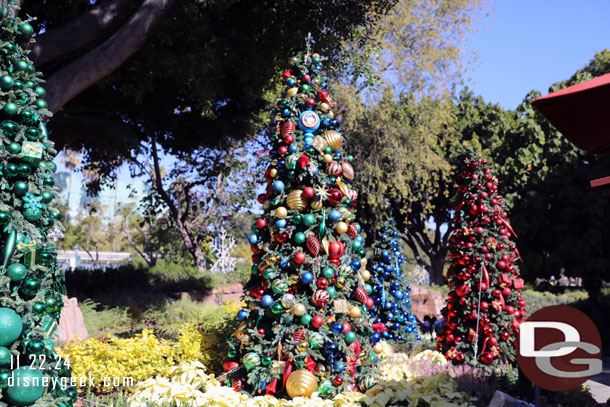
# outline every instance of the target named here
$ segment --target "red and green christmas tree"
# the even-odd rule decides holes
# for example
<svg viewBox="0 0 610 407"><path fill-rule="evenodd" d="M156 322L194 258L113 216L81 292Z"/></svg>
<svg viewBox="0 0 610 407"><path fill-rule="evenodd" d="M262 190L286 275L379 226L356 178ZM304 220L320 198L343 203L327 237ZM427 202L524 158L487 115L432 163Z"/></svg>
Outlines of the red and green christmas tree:
<svg viewBox="0 0 610 407"><path fill-rule="evenodd" d="M359 226L353 212L358 194L351 186L354 175L351 157L344 152L344 138L339 129L339 122L334 116L335 107L327 91L327 79L323 71L320 55L307 51L292 59L290 68L281 75L284 88L277 105L275 121L276 129L269 137L273 148L266 173L267 191L258 198L265 210L253 226L250 241L253 254L252 275L243 297L248 306L237 314L241 324L230 340L230 351L223 363L228 384L237 390L246 390L254 394L287 394L291 397L311 395L315 391L325 398L343 391L366 390L375 384L375 353L382 350L370 342L373 329L368 320L367 308L373 305L365 286L365 252Z"/></svg>
<svg viewBox="0 0 610 407"><path fill-rule="evenodd" d="M525 303L519 291L525 286L519 275L519 269L516 263L520 258L518 250L511 238L516 236L509 222L505 202L498 193L498 183L484 160L471 155L466 161L465 169L459 181L460 203L456 206L450 238L450 267L448 271L448 279L450 290L447 306L442 311L445 323L442 334L438 338L437 348L455 364L466 364L485 367L495 365L500 362L513 364L515 360L515 339L525 312Z"/></svg>
<svg viewBox="0 0 610 407"><path fill-rule="evenodd" d="M394 219L389 219L381 230L378 239L373 247L373 256L366 266L372 276L369 282L372 287L372 292L371 296L374 300L375 306L370 310L370 314L374 319L374 325L383 324L381 331L373 334L376 340L381 338L399 343L407 343L412 345L421 338L417 320L411 311L410 293L411 288L404 271L404 263L405 259L402 253L403 246Z"/></svg>
<svg viewBox="0 0 610 407"><path fill-rule="evenodd" d="M2 244L0 283L0 404L24 406L70 406L76 399L76 390L65 386L69 381L69 367L56 352L50 338L58 321L64 292L63 275L56 262L57 248L54 242L62 236L60 221L62 214L53 205L54 196L52 176L56 169L52 161L56 153L42 120L51 115L47 108L42 80L27 56L26 45L32 41L34 30L30 23L13 17L13 7L3 0L0 4L0 135L4 147L0 151L0 240Z"/></svg>

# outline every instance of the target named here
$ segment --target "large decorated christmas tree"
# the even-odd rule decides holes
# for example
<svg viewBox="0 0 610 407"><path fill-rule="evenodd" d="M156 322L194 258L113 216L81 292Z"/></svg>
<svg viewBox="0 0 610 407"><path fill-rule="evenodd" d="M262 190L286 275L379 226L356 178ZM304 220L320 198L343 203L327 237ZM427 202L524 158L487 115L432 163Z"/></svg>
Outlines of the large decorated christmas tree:
<svg viewBox="0 0 610 407"><path fill-rule="evenodd" d="M367 268L370 272L371 278L369 282L372 287L372 292L371 296L374 300L375 306L369 311L374 320L374 325L382 324L386 327L382 330L381 336L385 339L403 343L414 344L417 340L421 339L417 320L411 311L410 293L411 288L404 271L404 263L405 259L402 253L403 247L394 220L390 219L386 223L382 230L378 239L373 247L373 256L367 264ZM373 335L380 336L379 332Z"/></svg>
<svg viewBox="0 0 610 407"><path fill-rule="evenodd" d="M234 389L248 391L254 394L287 394L291 397L308 396L316 390L325 398L343 391L368 389L375 384L375 352L381 352L380 346L374 347L376 338L368 318L367 307L373 306L364 283L368 273L365 269L363 242L353 211L358 194L351 186L354 175L351 157L344 152L344 138L339 129L339 122L334 116L335 107L327 91L327 79L322 69L320 55L308 51L292 58L290 68L282 74L284 88L276 109L275 132L269 135L272 148L268 169L265 174L268 190L258 198L265 210L253 226L250 241L253 254L252 276L243 295L248 307L239 312L238 317L242 323L231 339L231 348L224 365L228 382Z"/></svg>
<svg viewBox="0 0 610 407"><path fill-rule="evenodd" d="M45 90L39 85L43 82L28 57L25 45L32 41L34 30L30 23L13 17L13 7L3 0L0 4L0 134L4 147L0 151L0 240L2 244L0 280L0 402L11 405L68 406L76 399L76 390L65 386L69 377L69 368L55 351L50 336L55 328L62 305L63 275L56 262L57 249L54 241L61 237L61 212L53 207L53 174L56 168L52 161L56 153L46 131L43 121L50 113L44 100Z"/></svg>
<svg viewBox="0 0 610 407"><path fill-rule="evenodd" d="M510 225L505 203L498 192L498 183L484 160L471 155L466 161L466 167L461 176L459 191L461 199L455 210L450 240L450 266L448 273L450 291L447 306L443 311L445 323L443 332L438 338L437 348L456 364L464 363L484 367L502 362L515 363L515 338L524 315L525 302L521 297L520 291L524 286L516 261L520 259L519 253L511 238L515 233Z"/></svg>

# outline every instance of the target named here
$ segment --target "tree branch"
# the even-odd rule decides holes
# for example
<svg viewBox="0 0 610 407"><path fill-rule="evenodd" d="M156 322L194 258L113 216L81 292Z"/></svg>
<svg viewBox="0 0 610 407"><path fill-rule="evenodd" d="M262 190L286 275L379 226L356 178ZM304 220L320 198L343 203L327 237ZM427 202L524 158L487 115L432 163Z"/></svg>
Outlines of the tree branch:
<svg viewBox="0 0 610 407"><path fill-rule="evenodd" d="M75 96L114 71L143 46L147 38L154 20L159 17L172 0L145 0L140 7L123 27L98 47L49 77L47 81L48 109L53 112L57 112L62 106Z"/></svg>
<svg viewBox="0 0 610 407"><path fill-rule="evenodd" d="M17 0L13 5L13 9L12 14L13 18L16 18L19 14L22 3L23 5L23 0Z"/></svg>
<svg viewBox="0 0 610 407"><path fill-rule="evenodd" d="M50 30L36 37L37 42L31 45L29 56L37 66L41 65L57 57L79 49L101 38L106 30L115 19L122 15L124 16L132 2L128 0L107 0L85 12L77 18L59 27Z"/></svg>

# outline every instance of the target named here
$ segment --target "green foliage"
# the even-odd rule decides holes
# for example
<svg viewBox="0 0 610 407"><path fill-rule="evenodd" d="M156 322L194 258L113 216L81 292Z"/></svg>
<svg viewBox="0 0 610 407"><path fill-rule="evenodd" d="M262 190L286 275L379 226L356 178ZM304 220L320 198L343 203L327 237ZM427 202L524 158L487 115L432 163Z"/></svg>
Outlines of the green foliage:
<svg viewBox="0 0 610 407"><path fill-rule="evenodd" d="M586 291L581 290L575 291L569 291L562 294L554 294L547 292L542 292L531 290L525 290L522 292L522 296L526 303L527 309L526 316L528 316L539 309L549 306L556 305L572 305L587 300L589 297Z"/></svg>

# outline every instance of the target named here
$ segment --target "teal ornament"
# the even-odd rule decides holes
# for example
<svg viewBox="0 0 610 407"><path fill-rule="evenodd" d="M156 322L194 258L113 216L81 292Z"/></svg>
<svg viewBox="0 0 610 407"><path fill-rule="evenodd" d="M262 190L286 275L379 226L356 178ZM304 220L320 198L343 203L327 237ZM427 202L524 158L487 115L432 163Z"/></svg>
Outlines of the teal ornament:
<svg viewBox="0 0 610 407"><path fill-rule="evenodd" d="M11 353L9 349L3 346L0 346L0 366L7 366L11 364Z"/></svg>
<svg viewBox="0 0 610 407"><path fill-rule="evenodd" d="M9 75L4 75L0 76L0 86L3 90L7 90L13 87L14 85L14 79Z"/></svg>
<svg viewBox="0 0 610 407"><path fill-rule="evenodd" d="M0 308L0 346L10 346L14 341L18 339L21 334L23 327L23 323L21 318L13 309L7 308Z"/></svg>
<svg viewBox="0 0 610 407"><path fill-rule="evenodd" d="M3 112L8 116L13 116L17 114L19 110L19 108L17 104L10 102L8 103L6 103L3 108Z"/></svg>
<svg viewBox="0 0 610 407"><path fill-rule="evenodd" d="M31 296L35 296L39 290L41 285L40 281L36 279L32 278L28 278L23 281L21 288L21 291L26 295Z"/></svg>
<svg viewBox="0 0 610 407"><path fill-rule="evenodd" d="M37 222L42 216L42 212L40 209L34 208L27 208L23 213L24 218L30 222Z"/></svg>
<svg viewBox="0 0 610 407"><path fill-rule="evenodd" d="M35 104L38 109L47 109L48 105L46 101L42 99L37 99L35 103Z"/></svg>
<svg viewBox="0 0 610 407"><path fill-rule="evenodd" d="M46 388L43 384L43 373L38 369L28 366L24 366L17 369L13 370L12 375L13 386L9 386L5 393L7 402L17 406L28 406L34 404L44 393ZM28 383L27 387L24 383Z"/></svg>
<svg viewBox="0 0 610 407"><path fill-rule="evenodd" d="M41 132L43 141L48 139L48 132L45 124L41 121L40 123L39 121L39 129Z"/></svg>
<svg viewBox="0 0 610 407"><path fill-rule="evenodd" d="M5 135L11 137L15 135L19 130L19 125L15 122L10 120L6 120L0 123L0 128L4 134Z"/></svg>
<svg viewBox="0 0 610 407"><path fill-rule="evenodd" d="M21 151L21 146L19 143L13 142L6 146L7 151L11 154L15 155L20 153Z"/></svg>
<svg viewBox="0 0 610 407"><path fill-rule="evenodd" d="M25 37L26 38L31 38L34 33L34 29L31 24L27 23L22 23L18 28L19 33Z"/></svg>
<svg viewBox="0 0 610 407"><path fill-rule="evenodd" d="M10 265L7 269L7 276L12 280L10 281L17 282L22 281L27 275L27 269L23 264L19 263L15 263Z"/></svg>
<svg viewBox="0 0 610 407"><path fill-rule="evenodd" d="M17 233L13 228L9 234L8 238L4 247L4 254L2 270L4 271L7 265L15 250L17 241Z"/></svg>

